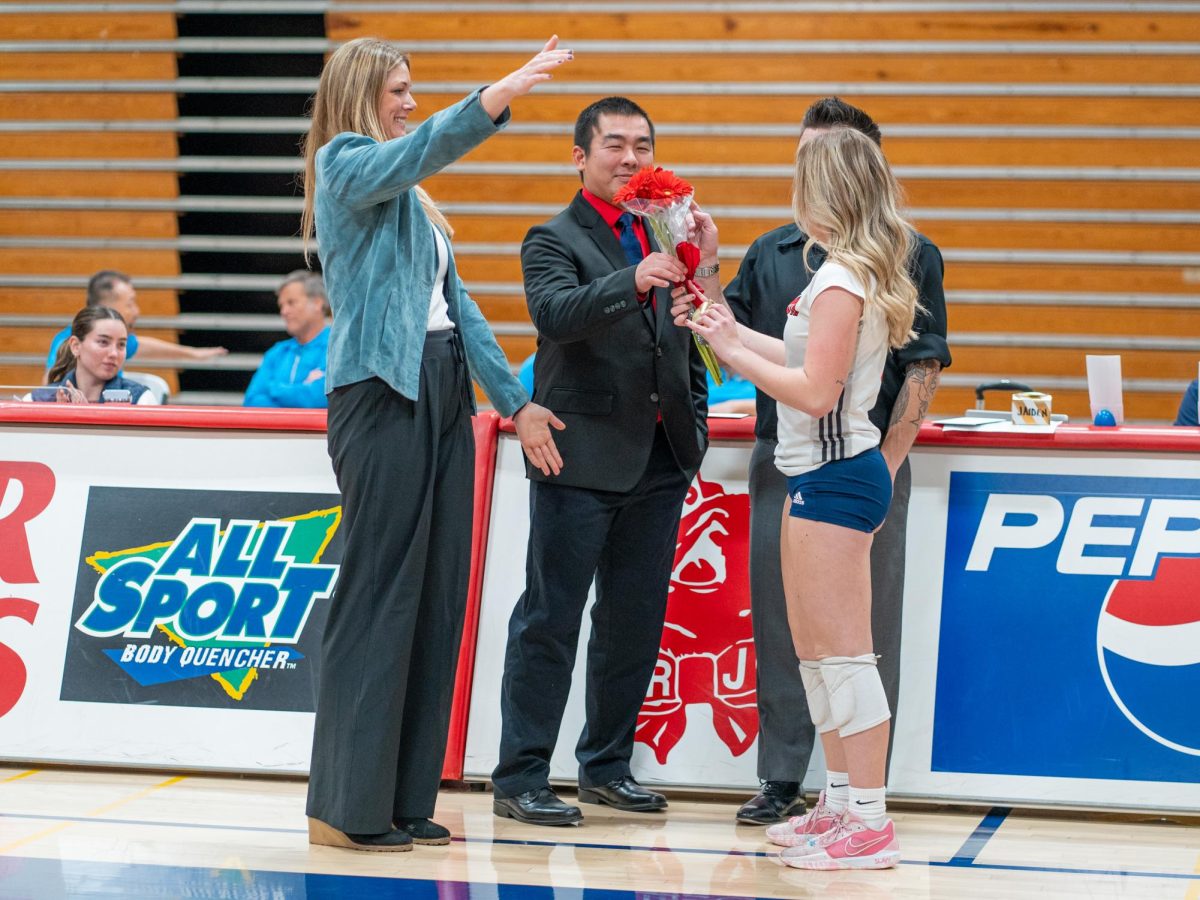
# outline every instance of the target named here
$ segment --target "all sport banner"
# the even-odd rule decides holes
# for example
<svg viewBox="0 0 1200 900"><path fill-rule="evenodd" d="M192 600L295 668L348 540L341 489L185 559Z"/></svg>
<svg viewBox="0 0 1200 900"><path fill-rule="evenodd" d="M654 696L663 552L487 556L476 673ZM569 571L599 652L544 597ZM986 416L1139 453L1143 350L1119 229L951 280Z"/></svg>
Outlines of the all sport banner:
<svg viewBox="0 0 1200 900"><path fill-rule="evenodd" d="M340 502L338 495L97 487L89 489L60 699L70 701L161 704L171 706L313 711L313 666L341 557Z"/></svg>

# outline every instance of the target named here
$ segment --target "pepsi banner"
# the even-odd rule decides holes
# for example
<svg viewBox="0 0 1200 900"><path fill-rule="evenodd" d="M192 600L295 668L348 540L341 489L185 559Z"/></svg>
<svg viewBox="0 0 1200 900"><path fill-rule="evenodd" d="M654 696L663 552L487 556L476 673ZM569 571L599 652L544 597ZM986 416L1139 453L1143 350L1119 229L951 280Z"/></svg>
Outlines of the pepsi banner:
<svg viewBox="0 0 1200 900"><path fill-rule="evenodd" d="M1032 474L950 471L931 760L933 772L1200 784L1200 478L1106 475Z"/></svg>

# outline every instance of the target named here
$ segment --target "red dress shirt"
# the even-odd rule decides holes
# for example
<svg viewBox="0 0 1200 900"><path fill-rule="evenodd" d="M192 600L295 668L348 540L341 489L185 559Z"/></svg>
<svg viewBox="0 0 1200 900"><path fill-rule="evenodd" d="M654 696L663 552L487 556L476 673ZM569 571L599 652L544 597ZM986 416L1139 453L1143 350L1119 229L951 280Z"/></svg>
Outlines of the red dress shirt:
<svg viewBox="0 0 1200 900"><path fill-rule="evenodd" d="M582 187L582 194L584 198L597 212L610 228L619 241L620 237L620 231L616 220L627 211L596 196L586 189ZM650 247L643 220L641 216L633 215L633 230L641 245L644 257L650 254ZM649 299L654 304L653 292L639 292L636 297L640 303L645 303ZM653 304L652 309L657 309Z"/></svg>

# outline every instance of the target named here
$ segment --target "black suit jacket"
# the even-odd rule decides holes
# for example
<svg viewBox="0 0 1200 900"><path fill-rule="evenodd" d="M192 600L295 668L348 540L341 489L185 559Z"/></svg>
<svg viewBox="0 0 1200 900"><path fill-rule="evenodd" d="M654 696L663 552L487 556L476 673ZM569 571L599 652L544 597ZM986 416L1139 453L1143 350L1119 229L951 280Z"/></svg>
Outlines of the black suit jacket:
<svg viewBox="0 0 1200 900"><path fill-rule="evenodd" d="M534 400L555 412L568 427L553 434L565 464L560 476L545 476L527 463L527 473L531 479L591 489L624 492L632 490L644 471L653 442L658 411L677 463L690 479L698 469L707 445L707 387L704 367L688 329L676 326L671 319L669 290L656 289L656 312L636 300L635 267L629 265L615 234L586 199L578 192L568 208L552 219L529 230L521 250L524 286L530 317L539 334L534 371Z"/></svg>

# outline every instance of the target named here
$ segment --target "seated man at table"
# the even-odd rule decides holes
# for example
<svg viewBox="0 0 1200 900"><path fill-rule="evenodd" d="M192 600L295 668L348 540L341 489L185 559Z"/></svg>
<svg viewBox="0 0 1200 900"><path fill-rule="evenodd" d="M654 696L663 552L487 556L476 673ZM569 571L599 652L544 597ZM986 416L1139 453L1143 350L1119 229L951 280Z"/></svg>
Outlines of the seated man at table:
<svg viewBox="0 0 1200 900"><path fill-rule="evenodd" d="M329 336L328 301L321 276L306 270L295 270L284 279L277 292L279 312L289 339L276 344L267 351L245 394L243 405L257 407L278 407L323 408L327 407L325 369Z"/></svg>
<svg viewBox="0 0 1200 900"><path fill-rule="evenodd" d="M128 274L114 270L101 270L90 278L87 286L85 307L108 307L120 313L129 328L126 360L140 354L139 359L171 359L204 360L224 355L229 351L223 347L192 347L150 336L138 337L133 330L140 313L136 291ZM47 372L56 364L61 346L71 335L71 324L53 337L46 363Z"/></svg>

